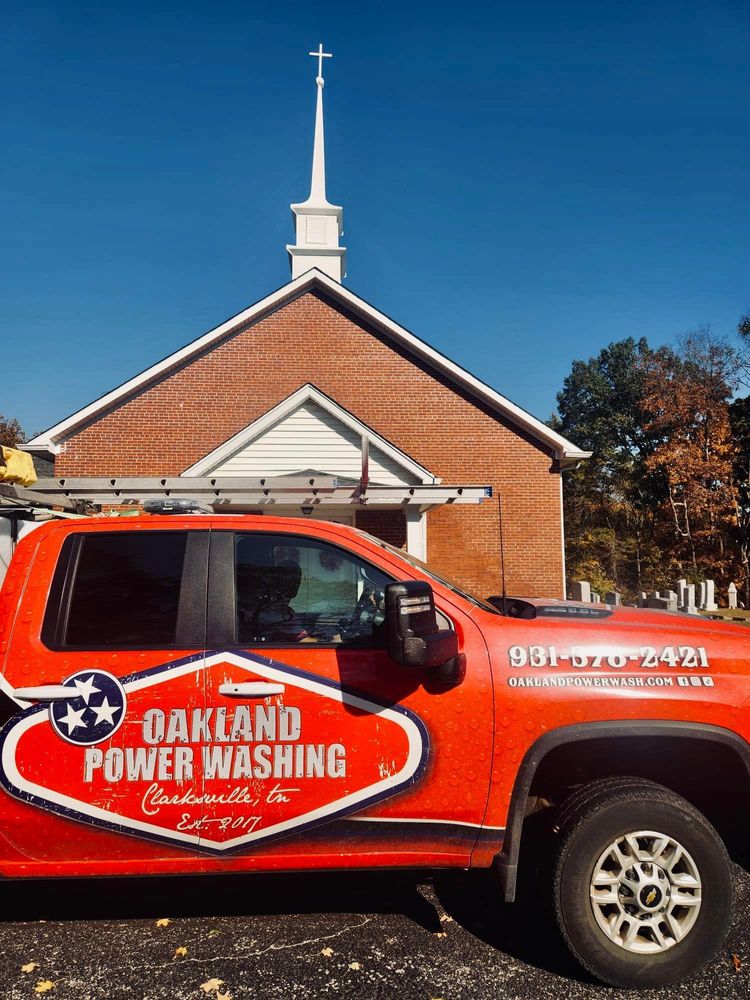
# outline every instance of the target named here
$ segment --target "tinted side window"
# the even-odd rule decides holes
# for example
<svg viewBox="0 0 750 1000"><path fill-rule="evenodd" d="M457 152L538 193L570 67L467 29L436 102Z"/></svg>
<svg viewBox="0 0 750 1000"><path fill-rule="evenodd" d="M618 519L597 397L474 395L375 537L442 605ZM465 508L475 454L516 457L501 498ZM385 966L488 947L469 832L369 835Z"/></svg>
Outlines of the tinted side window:
<svg viewBox="0 0 750 1000"><path fill-rule="evenodd" d="M149 531L141 533L121 532L109 534L99 533L83 536L69 603L64 645L79 647L164 647L175 643L187 534L179 531L159 532Z"/></svg>
<svg viewBox="0 0 750 1000"><path fill-rule="evenodd" d="M235 560L237 607L237 641L241 644L270 643L328 643L367 646L383 646L384 591L391 578L353 555L335 546L302 537L255 533L237 535Z"/></svg>

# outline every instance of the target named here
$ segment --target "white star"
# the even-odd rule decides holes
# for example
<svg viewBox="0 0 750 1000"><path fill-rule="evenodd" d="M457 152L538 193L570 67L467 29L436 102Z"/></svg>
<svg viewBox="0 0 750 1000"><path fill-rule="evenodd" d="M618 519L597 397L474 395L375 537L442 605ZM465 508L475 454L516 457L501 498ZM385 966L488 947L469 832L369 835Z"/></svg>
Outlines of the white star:
<svg viewBox="0 0 750 1000"><path fill-rule="evenodd" d="M67 712L65 716L58 720L60 725L65 724L68 728L68 735L70 735L75 728L87 728L86 724L83 722L82 718L86 710L85 708L78 711L74 711L71 705L68 705Z"/></svg>
<svg viewBox="0 0 750 1000"><path fill-rule="evenodd" d="M114 714L120 710L120 706L117 705L113 706L110 705L106 696L100 706L90 706L92 710L96 715L96 720L94 726L99 725L102 721L106 721L109 725L114 725Z"/></svg>
<svg viewBox="0 0 750 1000"><path fill-rule="evenodd" d="M96 693L100 693L100 689L97 689L94 685L93 675L86 680L74 680L74 684L77 689L79 697L82 697L87 706L89 703L89 698Z"/></svg>

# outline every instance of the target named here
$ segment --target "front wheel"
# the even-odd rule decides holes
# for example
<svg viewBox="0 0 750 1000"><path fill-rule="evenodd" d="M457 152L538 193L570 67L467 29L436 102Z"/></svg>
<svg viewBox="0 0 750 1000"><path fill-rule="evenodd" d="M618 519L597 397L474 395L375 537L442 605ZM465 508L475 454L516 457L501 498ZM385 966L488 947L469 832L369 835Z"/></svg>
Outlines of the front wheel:
<svg viewBox="0 0 750 1000"><path fill-rule="evenodd" d="M693 973L714 956L725 939L731 917L733 895L731 866L724 844L708 820L689 803L663 786L627 777L603 783L597 788L583 789L565 806L555 878L555 902L558 921L567 943L580 962L603 982L622 987L654 987L673 983Z"/></svg>

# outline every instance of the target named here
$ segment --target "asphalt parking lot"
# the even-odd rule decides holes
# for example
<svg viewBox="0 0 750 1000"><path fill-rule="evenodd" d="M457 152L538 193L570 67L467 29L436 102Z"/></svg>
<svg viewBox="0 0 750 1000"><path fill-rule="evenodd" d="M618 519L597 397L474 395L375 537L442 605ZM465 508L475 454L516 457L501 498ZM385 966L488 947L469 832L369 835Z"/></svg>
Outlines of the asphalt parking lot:
<svg viewBox="0 0 750 1000"><path fill-rule="evenodd" d="M644 996L674 1000L719 1000L750 997L750 876L746 867L736 866L737 902L728 948L697 979L672 989L636 994L599 987L585 976L561 945L548 915L535 903L497 906L491 883L484 877L439 876L433 883L418 882L414 876L371 874L259 877L207 877L39 882L4 885L0 915L0 995L11 1000L42 995L58 999L107 1000L126 997L147 1000L344 997L359 1000L462 1000L466 998L594 1000ZM737 972L732 954L742 963Z"/></svg>

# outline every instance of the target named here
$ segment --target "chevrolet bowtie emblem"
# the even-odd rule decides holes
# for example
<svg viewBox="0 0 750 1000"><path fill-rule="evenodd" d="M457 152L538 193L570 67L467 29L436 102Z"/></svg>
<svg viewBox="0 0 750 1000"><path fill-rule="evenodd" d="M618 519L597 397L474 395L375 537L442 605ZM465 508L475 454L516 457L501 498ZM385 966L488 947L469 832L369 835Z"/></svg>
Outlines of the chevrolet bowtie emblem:
<svg viewBox="0 0 750 1000"><path fill-rule="evenodd" d="M646 905L650 905L655 901L657 894L656 889L652 888L648 894L646 898Z"/></svg>

